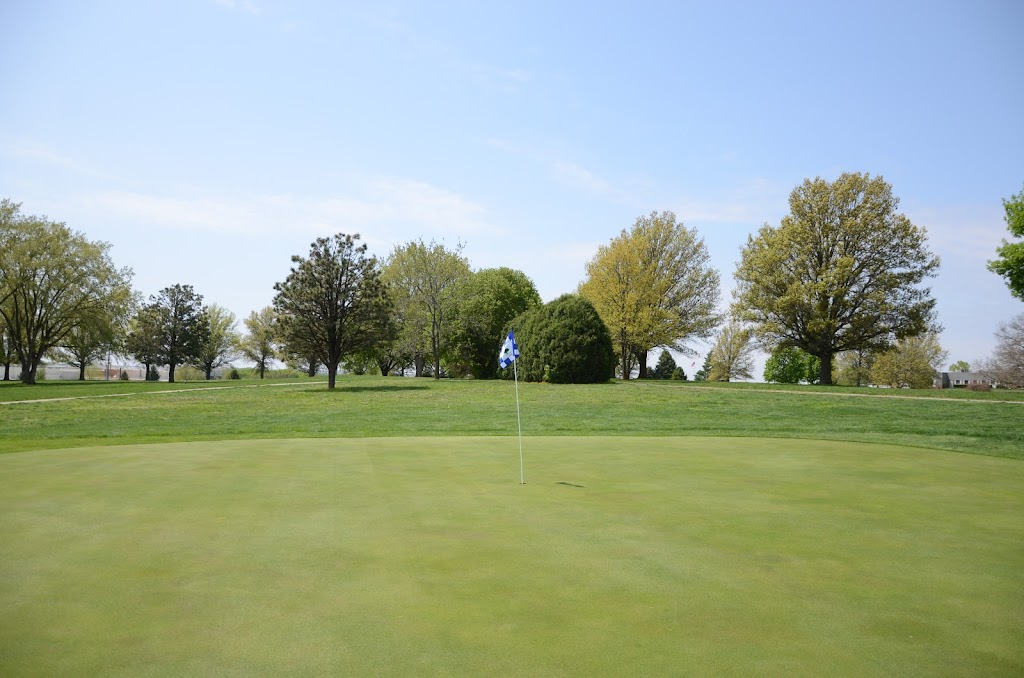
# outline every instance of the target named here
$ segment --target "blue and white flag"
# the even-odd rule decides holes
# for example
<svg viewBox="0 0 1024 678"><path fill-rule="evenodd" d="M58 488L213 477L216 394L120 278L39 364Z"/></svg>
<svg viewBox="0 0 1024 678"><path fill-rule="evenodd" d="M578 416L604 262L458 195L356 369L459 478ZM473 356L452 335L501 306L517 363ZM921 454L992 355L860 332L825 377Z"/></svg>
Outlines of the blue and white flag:
<svg viewBox="0 0 1024 678"><path fill-rule="evenodd" d="M507 336L499 355L499 364L501 368L506 368L510 366L520 354L518 347L515 341L513 331L510 331Z"/></svg>

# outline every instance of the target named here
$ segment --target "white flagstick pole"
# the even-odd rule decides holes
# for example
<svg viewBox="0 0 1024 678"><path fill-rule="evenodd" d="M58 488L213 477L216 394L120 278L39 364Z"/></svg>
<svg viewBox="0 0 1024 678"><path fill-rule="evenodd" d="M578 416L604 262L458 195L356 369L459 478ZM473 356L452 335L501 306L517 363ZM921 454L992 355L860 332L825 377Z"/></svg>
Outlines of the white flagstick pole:
<svg viewBox="0 0 1024 678"><path fill-rule="evenodd" d="M513 360L517 410L517 419L519 443L521 474L521 484L525 484L522 445L521 422L518 391L517 364L515 360Z"/></svg>

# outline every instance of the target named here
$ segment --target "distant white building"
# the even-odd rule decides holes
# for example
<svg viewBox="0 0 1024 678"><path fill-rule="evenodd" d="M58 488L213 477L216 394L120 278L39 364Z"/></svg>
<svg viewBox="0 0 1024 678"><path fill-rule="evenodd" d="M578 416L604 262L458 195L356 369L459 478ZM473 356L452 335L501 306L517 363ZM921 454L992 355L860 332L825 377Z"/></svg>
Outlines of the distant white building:
<svg viewBox="0 0 1024 678"><path fill-rule="evenodd" d="M996 382L989 377L979 372L940 372L936 384L940 388L965 388L969 386L985 386L992 387L996 386Z"/></svg>

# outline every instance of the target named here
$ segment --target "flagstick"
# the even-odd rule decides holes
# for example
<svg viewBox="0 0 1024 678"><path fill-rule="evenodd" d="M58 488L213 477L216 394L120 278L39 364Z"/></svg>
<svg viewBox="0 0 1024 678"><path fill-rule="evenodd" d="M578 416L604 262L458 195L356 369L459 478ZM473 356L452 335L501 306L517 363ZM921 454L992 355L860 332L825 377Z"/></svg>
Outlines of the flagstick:
<svg viewBox="0 0 1024 678"><path fill-rule="evenodd" d="M521 467L521 485L525 484L523 460L522 444L521 421L519 404L518 387L517 367L515 359L513 361L517 411L517 420L519 440L520 463Z"/></svg>

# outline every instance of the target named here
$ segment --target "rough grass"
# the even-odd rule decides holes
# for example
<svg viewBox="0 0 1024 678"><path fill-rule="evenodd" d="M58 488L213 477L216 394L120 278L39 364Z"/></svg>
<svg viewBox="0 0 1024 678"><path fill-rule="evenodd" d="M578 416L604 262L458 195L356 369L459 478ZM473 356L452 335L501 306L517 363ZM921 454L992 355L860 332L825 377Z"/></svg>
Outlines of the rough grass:
<svg viewBox="0 0 1024 678"><path fill-rule="evenodd" d="M0 431L1 452L104 444L262 438L473 435L506 435L515 432L513 384L500 381L459 381L345 376L332 393L321 383L303 380L270 384L190 384L183 390L169 390L177 385L132 383L0 387ZM805 438L900 444L1024 459L1024 402L995 402L990 394L958 393L953 401L934 397L935 391L916 392L869 389L774 388L750 385L699 385L670 382L619 382L588 386L520 384L523 435L614 435L688 436L695 435ZM32 403L11 403L16 399L108 395L112 397ZM1022 396L1015 392L998 392L1004 399Z"/></svg>
<svg viewBox="0 0 1024 678"><path fill-rule="evenodd" d="M520 486L516 439L463 437L441 438L201 442L32 452L0 456L0 675L180 676L327 675L856 675L1020 675L1024 670L1024 550L1024 465L1015 460L857 443L734 438L532 437L524 440L527 485ZM299 391L291 404L336 403L341 418L356 394Z"/></svg>

